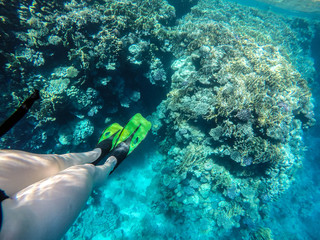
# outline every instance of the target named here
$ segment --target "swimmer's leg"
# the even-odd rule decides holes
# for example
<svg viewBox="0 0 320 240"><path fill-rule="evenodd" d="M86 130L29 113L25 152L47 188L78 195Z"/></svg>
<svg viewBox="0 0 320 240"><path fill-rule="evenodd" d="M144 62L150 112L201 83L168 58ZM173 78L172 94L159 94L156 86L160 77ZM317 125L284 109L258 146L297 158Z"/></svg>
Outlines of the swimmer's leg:
<svg viewBox="0 0 320 240"><path fill-rule="evenodd" d="M52 239L60 239L65 233L75 220L85 204L94 186L101 184L113 168L116 162L115 157L110 157L104 165L96 166L89 164L73 166L60 172L56 175L43 180L32 185L22 190L11 198L7 199L2 202L3 216L3 222L2 229L0 233L0 239L31 239L35 240Z"/></svg>
<svg viewBox="0 0 320 240"><path fill-rule="evenodd" d="M22 151L10 150L0 150L0 185L9 197L26 187L45 178L52 176L65 169L71 166L84 164L94 162L101 154L101 149L97 148L92 151L80 153L71 153L59 155L53 154L35 154Z"/></svg>

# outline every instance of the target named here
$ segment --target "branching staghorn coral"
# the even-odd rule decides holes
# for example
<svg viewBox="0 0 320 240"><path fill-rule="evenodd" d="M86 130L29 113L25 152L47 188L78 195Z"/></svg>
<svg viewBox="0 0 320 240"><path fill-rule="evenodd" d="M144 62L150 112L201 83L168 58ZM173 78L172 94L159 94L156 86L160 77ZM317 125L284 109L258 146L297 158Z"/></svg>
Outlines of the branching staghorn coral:
<svg viewBox="0 0 320 240"><path fill-rule="evenodd" d="M271 240L273 239L271 229L262 227L261 226L258 230L250 233L250 240Z"/></svg>
<svg viewBox="0 0 320 240"><path fill-rule="evenodd" d="M177 171L181 173L181 172L185 172L188 171L191 167L196 165L200 162L203 162L206 157L207 157L205 153L202 145L197 145L191 144L185 149L185 153L182 157L182 162L177 167Z"/></svg>

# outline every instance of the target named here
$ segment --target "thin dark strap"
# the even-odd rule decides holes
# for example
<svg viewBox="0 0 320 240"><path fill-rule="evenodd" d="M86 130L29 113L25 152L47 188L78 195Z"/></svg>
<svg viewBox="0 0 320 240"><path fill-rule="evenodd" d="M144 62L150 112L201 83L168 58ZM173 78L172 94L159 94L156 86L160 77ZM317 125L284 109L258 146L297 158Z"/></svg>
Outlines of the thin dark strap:
<svg viewBox="0 0 320 240"><path fill-rule="evenodd" d="M1 188L0 191L0 230L1 232L2 224L2 209L1 202L6 199L9 198Z"/></svg>
<svg viewBox="0 0 320 240"><path fill-rule="evenodd" d="M1 188L0 190L0 202L1 202L6 199L9 198Z"/></svg>
<svg viewBox="0 0 320 240"><path fill-rule="evenodd" d="M1 233L2 223L2 205L0 201L0 231Z"/></svg>
<svg viewBox="0 0 320 240"><path fill-rule="evenodd" d="M13 114L0 125L0 137L10 130L18 121L22 119L22 117L26 114L33 104L37 99L40 99L39 90L34 90L34 91L21 105Z"/></svg>

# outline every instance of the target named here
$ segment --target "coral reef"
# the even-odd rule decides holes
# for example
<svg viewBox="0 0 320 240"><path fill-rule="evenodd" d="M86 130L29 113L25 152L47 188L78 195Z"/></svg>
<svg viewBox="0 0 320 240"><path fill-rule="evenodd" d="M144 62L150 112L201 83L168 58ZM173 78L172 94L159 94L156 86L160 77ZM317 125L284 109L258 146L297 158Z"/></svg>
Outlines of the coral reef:
<svg viewBox="0 0 320 240"><path fill-rule="evenodd" d="M165 1L113 1L109 0L97 1L61 1L45 2L36 0L18 2L7 0L1 2L0 20L0 55L1 69L0 76L2 81L5 98L9 104L3 107L3 119L7 115L6 110L13 111L28 93L35 88L40 89L41 101L32 110L27 121L36 127L31 134L40 136L40 127L46 127L48 123L55 126L52 135L59 133L64 146L68 146L70 142L65 140L65 136L71 132L63 132L60 123L66 115L71 118L74 126L84 121L89 121L99 113L119 113L122 107L126 109L130 107L142 108L141 92L150 85L155 85L154 89L160 89L169 84L167 74L164 69L168 64L163 62L164 56L171 54L171 45L166 36L167 27L175 20L175 9ZM104 122L100 121L98 129L105 127ZM73 143L84 143L80 138ZM6 145L6 138L2 142ZM42 142L39 147L43 146Z"/></svg>
<svg viewBox="0 0 320 240"><path fill-rule="evenodd" d="M93 197L65 239L91 239L100 228L98 237L120 239L161 238L185 239L197 236L201 239L223 239L233 235L234 239L272 239L271 230L261 222L268 217L270 204L279 198L293 183L296 171L301 168L305 149L303 140L304 132L315 123L310 85L314 79L315 71L310 53L310 46L314 33L314 23L298 18L284 18L275 14L241 6L228 1L212 0L147 0L128 1L124 0L17 1L5 0L0 2L0 86L3 91L0 109L2 120L21 103L26 95L35 88L40 90L41 100L35 104L25 119L1 139L0 146L31 151L42 149L42 153L59 153L90 150L106 123L128 117L132 112L145 111L149 115L157 104L157 109L149 118L153 124L152 131L165 158L148 167L154 170L153 177L146 196L139 193L137 204L142 200L146 202L148 214L139 214L141 206L131 206L132 215L121 212L115 200ZM131 184L126 191L119 189L114 192L127 198L132 197ZM160 224L170 217L173 224L166 228ZM127 179L123 180L119 177L118 184L129 184ZM147 173L142 179L146 182L151 180ZM175 232L177 225L182 226L179 233ZM163 96L157 92L166 91L167 95ZM130 183L138 188L139 183Z"/></svg>
<svg viewBox="0 0 320 240"><path fill-rule="evenodd" d="M14 60L8 59L8 66L14 66L13 61L18 61L17 65L23 65L28 63L32 66L41 66L51 59L57 59L70 62L80 68L84 70L96 68L99 69L114 70L117 66L120 53L124 51L130 51L134 47L124 43L133 44L134 41L138 42L147 36L159 40L163 37L163 24L167 25L174 18L174 9L169 5L161 1L138 1L134 3L125 1L117 1L117 2L105 0L98 4L82 1L73 0L63 5L59 0L52 3L44 3L37 1L33 1L32 6L29 7L27 1L21 4L19 12L19 18L24 31L17 32L17 37L23 44L15 50L21 53L16 56ZM144 53L152 52L152 48L148 42L147 50L144 47Z"/></svg>
<svg viewBox="0 0 320 240"><path fill-rule="evenodd" d="M170 31L174 54L177 59L172 64L173 72L171 90L153 115L155 126L153 130L161 140L161 148L169 155L163 170L163 186L164 198L169 200L171 209L193 221L211 219L209 229L220 237L227 235L234 228L245 226L256 228L267 215L268 204L278 198L293 182L295 173L301 166L301 160L304 156L303 131L314 124L312 98L308 82L314 74L314 69L309 66L300 74L296 67L297 56L290 55L298 46L290 37L300 35L294 23L271 14L266 15L251 9L243 9L216 1L201 1ZM252 235L252 239L263 238L268 232L263 228ZM308 47L299 57L304 56L308 59ZM288 35L279 33L279 25L281 30L285 29ZM277 21L277 25L271 24L267 18ZM304 39L305 45L310 46L310 41ZM307 34L313 35L313 31L310 27Z"/></svg>

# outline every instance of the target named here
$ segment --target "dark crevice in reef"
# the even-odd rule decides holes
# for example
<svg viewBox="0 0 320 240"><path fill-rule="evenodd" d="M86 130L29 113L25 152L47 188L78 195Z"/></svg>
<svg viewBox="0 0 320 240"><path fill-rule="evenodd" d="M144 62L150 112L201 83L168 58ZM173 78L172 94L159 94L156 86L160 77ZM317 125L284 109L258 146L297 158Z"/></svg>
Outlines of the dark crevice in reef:
<svg viewBox="0 0 320 240"><path fill-rule="evenodd" d="M146 113L144 114L150 114L150 113L155 111L157 106L160 104L161 100L165 98L166 93L165 89L160 86L151 84L148 78L147 78L138 70L127 68L126 72L122 73L123 77L125 78L129 88L132 89L136 88L140 93L140 99L141 99L140 103L144 105L140 106L144 109L139 109L139 111L142 111Z"/></svg>
<svg viewBox="0 0 320 240"><path fill-rule="evenodd" d="M45 60L45 64L44 65L35 67L30 63L25 67L26 73L27 71L30 75L33 74L40 74L49 78L50 78L51 74L54 70L55 68L63 66L67 66L69 65L68 54L68 49L64 47L59 45L60 46L44 46L38 49L40 53L41 52L45 54L43 54ZM80 64L75 61L73 65L73 66L77 67L80 71L80 73L84 71L80 68ZM81 77L82 74L77 75Z"/></svg>
<svg viewBox="0 0 320 240"><path fill-rule="evenodd" d="M265 163L253 164L249 166L242 166L228 157L219 157L215 156L213 159L215 163L226 168L231 174L239 178L245 178L249 176L252 177L258 177L262 176L265 177L267 176L265 172L269 168L271 164L269 163Z"/></svg>
<svg viewBox="0 0 320 240"><path fill-rule="evenodd" d="M179 18L180 18L190 12L191 8L197 4L198 2L198 0L170 0L168 1L170 5L174 6L176 13L176 17Z"/></svg>
<svg viewBox="0 0 320 240"><path fill-rule="evenodd" d="M166 88L161 86L152 84L149 80L145 75L149 69L149 66L146 64L142 64L141 66L137 67L127 62L122 60L120 65L117 71L108 73L105 75L111 76L113 80L111 89L116 89L119 78L124 80L125 89L136 91L140 92L140 101L131 103L129 107L130 111L124 111L129 114L133 114L137 112L140 112L145 115L148 115L156 110L156 108L165 97L167 92ZM110 92L110 95L120 100L121 96L117 96L117 92ZM119 106L119 110L121 110L121 106Z"/></svg>

